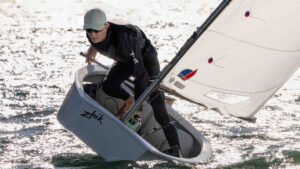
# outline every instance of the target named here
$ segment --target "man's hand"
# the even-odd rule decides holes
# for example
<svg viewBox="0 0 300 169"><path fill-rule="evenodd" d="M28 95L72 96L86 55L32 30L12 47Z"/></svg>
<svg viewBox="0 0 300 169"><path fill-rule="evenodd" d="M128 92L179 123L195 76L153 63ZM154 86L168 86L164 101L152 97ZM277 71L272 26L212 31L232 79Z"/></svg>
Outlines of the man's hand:
<svg viewBox="0 0 300 169"><path fill-rule="evenodd" d="M85 63L91 64L95 59L95 56L91 55L86 54L88 53L80 52L80 55L84 56L86 59Z"/></svg>
<svg viewBox="0 0 300 169"><path fill-rule="evenodd" d="M95 48L91 46L88 50L87 52L80 52L80 56L81 55L85 57L86 57L86 59L85 63L91 64L94 60L95 62L95 59L97 52Z"/></svg>

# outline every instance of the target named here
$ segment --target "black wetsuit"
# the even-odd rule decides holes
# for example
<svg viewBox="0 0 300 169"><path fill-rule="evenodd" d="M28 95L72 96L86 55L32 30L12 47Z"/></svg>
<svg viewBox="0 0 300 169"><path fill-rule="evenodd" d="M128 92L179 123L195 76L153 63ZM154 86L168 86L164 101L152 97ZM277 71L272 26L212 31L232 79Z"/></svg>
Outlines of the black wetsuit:
<svg viewBox="0 0 300 169"><path fill-rule="evenodd" d="M133 25L118 25L111 22L107 32L107 38L102 42L94 44L87 35L90 42L99 53L108 57L116 61L109 71L103 83L102 88L104 92L111 96L125 100L127 100L130 96L121 86L122 83L131 76L135 77L134 84L135 85L134 92L135 101L142 94L147 87L150 78L157 76L160 71L160 67L157 56L157 52L142 30ZM153 109L155 118L161 126L169 126L164 128L164 132L171 147L179 144L177 132L173 125L167 125L171 122L164 102L164 94L158 90L155 90L150 96L150 103Z"/></svg>

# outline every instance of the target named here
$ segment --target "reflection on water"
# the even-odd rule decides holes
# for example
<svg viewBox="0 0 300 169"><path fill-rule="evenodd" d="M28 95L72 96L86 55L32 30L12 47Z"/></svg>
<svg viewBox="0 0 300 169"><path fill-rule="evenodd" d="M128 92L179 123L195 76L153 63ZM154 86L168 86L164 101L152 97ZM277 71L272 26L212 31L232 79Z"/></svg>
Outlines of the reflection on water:
<svg viewBox="0 0 300 169"><path fill-rule="evenodd" d="M112 162L108 163L99 157L78 139L60 125L56 119L57 112L74 78L74 74L78 68L84 65L84 59L77 54L88 47L85 34L81 29L81 21L84 10L90 4L99 4L99 1L92 1L88 3L76 0L70 0L57 3L53 1L0 1L1 6L0 15L1 23L0 32L0 125L0 168L161 168L269 168L300 168L300 126L299 122L300 114L300 70L296 73L286 85L279 91L275 95L256 116L256 121L249 121L221 116L215 112L179 99L173 104L176 109L211 141L213 149L213 156L208 163L191 166L159 161L123 162ZM116 18L134 18L144 28L159 49L161 60L170 59L193 30L199 21L189 17L190 13L196 13L202 17L206 16L220 0L201 0L197 1L179 0L169 3L156 0L138 2L138 7L147 6L147 9L133 9L132 5L127 6L130 12L124 11L120 14L113 12L115 8L113 3L126 5L123 1L107 1L100 2ZM169 15L186 17L184 22ZM161 9L169 9L165 18ZM156 4L165 5L166 8L161 8ZM110 62L102 58L100 62ZM145 16L146 20L138 16Z"/></svg>

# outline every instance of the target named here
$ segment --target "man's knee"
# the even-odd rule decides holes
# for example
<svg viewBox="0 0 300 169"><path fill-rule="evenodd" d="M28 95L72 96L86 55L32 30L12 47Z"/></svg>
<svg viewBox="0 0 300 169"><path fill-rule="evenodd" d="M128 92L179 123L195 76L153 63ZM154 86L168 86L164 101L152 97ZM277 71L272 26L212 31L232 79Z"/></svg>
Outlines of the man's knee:
<svg viewBox="0 0 300 169"><path fill-rule="evenodd" d="M105 80L102 85L102 90L107 94L111 96L114 96L115 95L115 91L118 91L120 87L120 85L110 82L112 81Z"/></svg>
<svg viewBox="0 0 300 169"><path fill-rule="evenodd" d="M160 104L164 103L164 97L165 99L164 94L164 93L158 90L155 90L150 96L151 103L152 102L155 104Z"/></svg>

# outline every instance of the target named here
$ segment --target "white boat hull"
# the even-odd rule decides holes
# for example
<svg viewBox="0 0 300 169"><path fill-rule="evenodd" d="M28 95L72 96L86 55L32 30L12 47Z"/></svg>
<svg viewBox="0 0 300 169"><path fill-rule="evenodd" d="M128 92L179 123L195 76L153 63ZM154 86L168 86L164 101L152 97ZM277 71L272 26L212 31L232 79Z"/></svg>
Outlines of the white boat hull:
<svg viewBox="0 0 300 169"><path fill-rule="evenodd" d="M114 116L118 108L122 104L122 100L108 96L100 89L97 93L97 97L95 100L85 92L83 85L86 83L96 84L101 83L107 71L106 69L98 65L89 65L76 72L75 81L68 93L58 113L57 117L59 121L63 126L74 134L94 151L107 161L111 161L128 160L132 161L143 160L152 160L156 159L173 160L184 163L190 163L194 164L198 163L205 162L210 158L212 152L210 142L205 139L201 133L169 106L167 106L171 118L178 121L175 125L178 133L183 157L176 157L163 153L162 151L169 148L168 144L162 130L157 131L149 134L154 127L160 127L154 118L151 106L147 103L144 104L142 116L142 124L138 133L135 132ZM131 91L126 85L122 85L126 90Z"/></svg>

